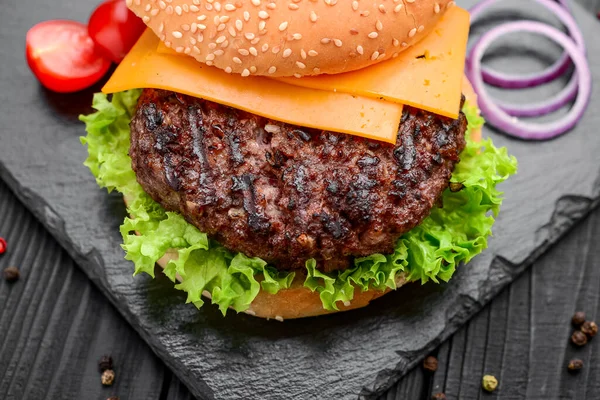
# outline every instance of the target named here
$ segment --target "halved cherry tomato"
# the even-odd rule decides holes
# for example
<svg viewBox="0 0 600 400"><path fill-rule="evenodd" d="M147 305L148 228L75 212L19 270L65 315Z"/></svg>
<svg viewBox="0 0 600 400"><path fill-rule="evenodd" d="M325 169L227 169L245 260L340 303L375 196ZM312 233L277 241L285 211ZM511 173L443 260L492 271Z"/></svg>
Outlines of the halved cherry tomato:
<svg viewBox="0 0 600 400"><path fill-rule="evenodd" d="M63 93L79 91L92 85L102 78L110 67L111 63L96 51L94 43L88 34L86 25L78 22L66 20L52 20L39 23L30 29L26 36L26 57L30 68L41 83L50 90Z"/></svg>
<svg viewBox="0 0 600 400"><path fill-rule="evenodd" d="M127 8L125 0L108 0L103 3L93 12L88 23L88 33L104 56L117 63L121 61L133 46L144 31L146 26L143 21Z"/></svg>

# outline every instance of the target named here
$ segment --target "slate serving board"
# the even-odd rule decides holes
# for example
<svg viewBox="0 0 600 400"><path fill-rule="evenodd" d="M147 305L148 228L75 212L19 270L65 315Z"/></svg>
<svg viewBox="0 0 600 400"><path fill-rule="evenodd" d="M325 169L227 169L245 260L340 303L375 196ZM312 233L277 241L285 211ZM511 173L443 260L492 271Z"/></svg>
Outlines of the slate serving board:
<svg viewBox="0 0 600 400"><path fill-rule="evenodd" d="M12 0L0 15L0 105L0 176L60 242L92 280L158 354L199 398L353 398L381 393L478 310L600 200L600 116L596 113L600 104L600 91L596 85L592 102L584 119L571 134L545 143L530 143L508 138L488 128L484 131L499 145L506 145L520 160L519 174L503 186L507 196L488 250L458 272L450 283L441 285L412 284L373 303L369 308L332 316L279 323L231 313L224 319L213 306L198 310L184 303L185 295L171 288L173 283L158 273L158 279L131 276L132 266L123 259L118 228L125 212L120 196L99 190L89 172L81 164L86 155L78 140L84 129L75 116L90 109L91 92L58 96L39 87L27 69L22 55L25 30L39 20L67 17L84 21L96 2L91 0L45 2L41 0ZM488 58L493 66L523 71L542 66L539 60L554 59L560 50L542 41L520 36L518 56L507 56L499 46ZM600 30L596 21L573 3L573 9L589 46L589 58L596 83L600 77ZM561 86L559 81L535 92L526 92L515 99L545 97ZM476 1L458 1L465 8ZM535 16L543 16L536 7Z"/></svg>

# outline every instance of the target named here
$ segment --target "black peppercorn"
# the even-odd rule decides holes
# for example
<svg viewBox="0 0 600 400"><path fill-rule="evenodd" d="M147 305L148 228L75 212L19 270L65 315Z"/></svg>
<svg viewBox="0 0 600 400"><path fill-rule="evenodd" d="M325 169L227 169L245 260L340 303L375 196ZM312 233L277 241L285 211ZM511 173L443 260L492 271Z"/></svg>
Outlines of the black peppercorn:
<svg viewBox="0 0 600 400"><path fill-rule="evenodd" d="M103 372L101 377L101 381L102 385L109 386L113 384L115 378L115 374L113 370L108 369Z"/></svg>
<svg viewBox="0 0 600 400"><path fill-rule="evenodd" d="M587 344L587 337L582 331L578 330L573 333L571 337L571 341L577 346L583 346Z"/></svg>
<svg viewBox="0 0 600 400"><path fill-rule="evenodd" d="M437 393L432 395L431 400L447 400L447 398L445 394L443 393Z"/></svg>
<svg viewBox="0 0 600 400"><path fill-rule="evenodd" d="M100 372L104 372L106 370L112 370L113 368L113 361L111 356L105 355L100 358L100 359L98 363L100 371Z"/></svg>
<svg viewBox="0 0 600 400"><path fill-rule="evenodd" d="M568 365L568 370L574 372L572 371L577 371L583 368L583 361L579 359L574 359L570 361Z"/></svg>
<svg viewBox="0 0 600 400"><path fill-rule="evenodd" d="M433 356L429 356L424 360L423 364L423 368L427 371L431 372L435 372L437 370L438 366L438 360Z"/></svg>
<svg viewBox="0 0 600 400"><path fill-rule="evenodd" d="M573 325L577 326L578 327L582 325L585 321L585 313L581 311L578 311L573 315L572 320Z"/></svg>
<svg viewBox="0 0 600 400"><path fill-rule="evenodd" d="M581 330L584 334L590 338L594 337L597 333L598 332L598 328L597 324L593 321L586 321L581 325Z"/></svg>
<svg viewBox="0 0 600 400"><path fill-rule="evenodd" d="M17 281L20 277L20 273L17 267L11 266L8 267L3 270L4 279L8 282L13 282Z"/></svg>

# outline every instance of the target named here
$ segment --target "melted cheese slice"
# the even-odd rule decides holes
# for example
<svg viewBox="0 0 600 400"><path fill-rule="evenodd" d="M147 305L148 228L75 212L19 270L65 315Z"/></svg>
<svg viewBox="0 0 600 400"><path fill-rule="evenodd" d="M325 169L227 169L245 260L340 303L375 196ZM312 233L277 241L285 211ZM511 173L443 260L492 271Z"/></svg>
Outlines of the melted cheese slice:
<svg viewBox="0 0 600 400"><path fill-rule="evenodd" d="M333 92L340 92L389 101L412 106L455 119L459 113L462 82L470 23L470 17L467 11L456 6L449 9L442 17L431 33L418 43L400 53L396 58L359 70L342 74L295 78L270 78L278 81L300 87L316 89ZM165 54L185 56L181 53L177 53L160 42L158 52Z"/></svg>
<svg viewBox="0 0 600 400"><path fill-rule="evenodd" d="M341 74L298 78L277 78L279 81L303 87L347 93L382 99L412 106L455 119L460 111L460 97L470 23L470 17L467 11L458 7L452 7L442 17L432 32L417 44L400 53L398 57L360 70Z"/></svg>
<svg viewBox="0 0 600 400"><path fill-rule="evenodd" d="M263 77L243 77L226 73L216 68L204 65L189 57L182 57L157 51L159 40L151 30L146 30L135 46L121 63L103 89L103 93L113 93L136 88L151 88L169 90L208 100L250 112L271 119L301 126L351 134L392 143L396 142L398 128L402 112L402 105L372 98L295 86Z"/></svg>

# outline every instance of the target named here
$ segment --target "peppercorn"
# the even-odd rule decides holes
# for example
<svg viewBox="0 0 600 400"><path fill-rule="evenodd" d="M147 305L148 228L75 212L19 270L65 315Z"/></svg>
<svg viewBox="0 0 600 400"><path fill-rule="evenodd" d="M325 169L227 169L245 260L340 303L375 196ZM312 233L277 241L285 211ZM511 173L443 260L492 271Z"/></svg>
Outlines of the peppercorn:
<svg viewBox="0 0 600 400"><path fill-rule="evenodd" d="M423 364L423 368L427 371L430 372L434 372L437 370L438 366L438 359L433 356L429 356L424 360Z"/></svg>
<svg viewBox="0 0 600 400"><path fill-rule="evenodd" d="M585 313L581 311L578 311L573 315L572 320L573 325L577 326L578 327L582 325L585 321Z"/></svg>
<svg viewBox="0 0 600 400"><path fill-rule="evenodd" d="M113 370L107 369L102 373L101 380L102 385L109 386L113 384L115 378L115 374Z"/></svg>
<svg viewBox="0 0 600 400"><path fill-rule="evenodd" d="M457 182L450 182L449 184L449 188L451 192L457 192L463 189L464 187L463 183Z"/></svg>
<svg viewBox="0 0 600 400"><path fill-rule="evenodd" d="M0 237L0 254L1 254L5 253L7 246L6 240L4 238Z"/></svg>
<svg viewBox="0 0 600 400"><path fill-rule="evenodd" d="M572 334L571 339L572 343L576 345L577 346L583 346L587 344L587 337L582 331L578 330Z"/></svg>
<svg viewBox="0 0 600 400"><path fill-rule="evenodd" d="M577 371L583 368L583 361L579 359L574 359L570 361L568 365L568 370L572 372Z"/></svg>
<svg viewBox="0 0 600 400"><path fill-rule="evenodd" d="M598 332L598 328L597 324L593 321L586 321L581 325L581 330L586 336L590 338L594 337L597 333Z"/></svg>
<svg viewBox="0 0 600 400"><path fill-rule="evenodd" d="M108 398L106 399L108 400L120 400L118 396L112 396Z"/></svg>
<svg viewBox="0 0 600 400"><path fill-rule="evenodd" d="M100 359L98 363L100 371L100 372L104 372L106 370L112 370L113 368L113 362L112 357L108 355L103 355Z"/></svg>
<svg viewBox="0 0 600 400"><path fill-rule="evenodd" d="M489 392L492 392L497 389L498 383L497 379L494 376L490 375L485 375L482 380L482 385L483 389Z"/></svg>
<svg viewBox="0 0 600 400"><path fill-rule="evenodd" d="M432 395L431 400L447 400L447 398L445 394L440 392Z"/></svg>
<svg viewBox="0 0 600 400"><path fill-rule="evenodd" d="M13 282L17 281L20 277L20 273L17 267L11 266L8 267L3 270L4 279L8 282Z"/></svg>

